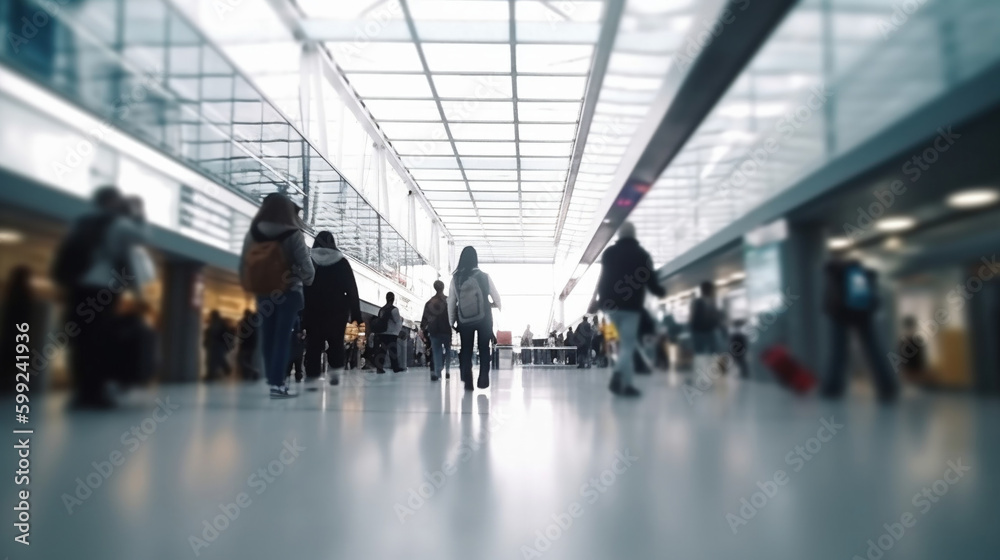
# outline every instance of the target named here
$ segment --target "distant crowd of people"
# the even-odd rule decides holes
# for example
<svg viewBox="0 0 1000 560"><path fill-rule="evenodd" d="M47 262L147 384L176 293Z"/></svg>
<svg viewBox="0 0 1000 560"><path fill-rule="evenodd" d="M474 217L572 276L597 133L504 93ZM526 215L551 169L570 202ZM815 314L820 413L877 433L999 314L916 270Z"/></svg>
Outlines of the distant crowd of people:
<svg viewBox="0 0 1000 560"><path fill-rule="evenodd" d="M235 350L237 367L245 379L266 378L271 399L295 398L289 379L315 381L325 373L330 385L338 385L345 369L362 361L375 366L377 373L402 372L425 356L432 381L450 377L453 333L460 339L459 368L465 390L488 389L496 345L492 309L501 307L500 295L490 276L479 268L477 251L465 246L446 291L443 280L433 282L434 294L425 304L419 325L410 336L391 292L365 327L354 272L330 231L319 231L308 248L299 208L288 196L276 193L265 196L245 235L238 271L242 287L256 298L256 310L246 309L237 325L214 310L210 314L203 335L206 380L214 380L233 373L229 354ZM106 385L111 378L125 385L148 378L156 366L157 340L142 289L156 278L152 262L144 247L150 235L141 201L110 186L95 191L93 209L75 221L56 254L51 274L64 295L68 319L78 319L79 333L68 340L75 406L94 409L114 406ZM665 297L650 256L639 244L633 224L626 222L620 227L617 240L603 252L600 277L586 317L569 328L537 338L528 325L521 337L520 362L613 368L608 389L624 398L640 396L633 376L654 367L667 368L670 359L664 343L678 343L683 332L697 372L722 359L748 377L748 342L743 321L727 321L716 303L714 283L705 281L691 304L687 325L679 325L670 314L657 323L644 305L647 293ZM832 357L820 388L823 395L835 399L845 392L846 336L857 331L870 364L880 399L893 400L899 384L874 332L873 317L878 305L876 276L856 261L836 258L827 265L824 311L830 317ZM910 358L902 372L916 382L926 381L926 365L912 317L907 319L901 344ZM30 300L30 271L22 269L13 274L6 313L13 318L28 312L10 301ZM407 360L401 339L410 337L414 357ZM361 334L345 342L348 326Z"/></svg>

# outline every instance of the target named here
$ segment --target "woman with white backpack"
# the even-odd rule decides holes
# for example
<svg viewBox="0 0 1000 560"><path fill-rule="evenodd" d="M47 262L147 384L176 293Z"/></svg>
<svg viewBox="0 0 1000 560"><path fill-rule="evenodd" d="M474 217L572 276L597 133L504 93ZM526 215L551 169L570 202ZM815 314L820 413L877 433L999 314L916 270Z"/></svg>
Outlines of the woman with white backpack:
<svg viewBox="0 0 1000 560"><path fill-rule="evenodd" d="M465 390L470 391L474 389L472 381L472 361L473 347L477 333L480 362L480 369L477 386L482 389L489 388L489 373L491 357L490 343L493 338L493 326L492 307L500 308L500 297L490 277L478 268L478 256L474 247L468 246L463 249L450 286L448 299L450 324L460 333L461 348L459 356L461 376Z"/></svg>

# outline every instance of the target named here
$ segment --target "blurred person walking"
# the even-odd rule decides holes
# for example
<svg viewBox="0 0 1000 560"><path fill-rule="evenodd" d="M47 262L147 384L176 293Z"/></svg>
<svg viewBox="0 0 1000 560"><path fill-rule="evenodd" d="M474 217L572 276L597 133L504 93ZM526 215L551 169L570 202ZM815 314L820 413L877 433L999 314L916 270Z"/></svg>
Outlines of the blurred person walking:
<svg viewBox="0 0 1000 560"><path fill-rule="evenodd" d="M532 363L532 352L531 348L533 344L533 334L530 329L530 325L527 325L525 330L521 338L520 345L522 349L521 352L521 360L523 365Z"/></svg>
<svg viewBox="0 0 1000 560"><path fill-rule="evenodd" d="M376 336L376 346L375 365L379 374L384 374L387 360L390 364L394 373L399 373L405 370L400 364L398 336L402 328L402 320L398 308L394 305L395 297L394 292L388 292L386 296L386 304L380 309L378 314L372 323L372 331Z"/></svg>
<svg viewBox="0 0 1000 560"><path fill-rule="evenodd" d="M448 300L449 324L455 326L460 335L461 345L459 357L461 377L466 391L473 391L472 372L473 346L478 335L479 362L480 366L477 386L482 389L488 388L491 352L490 343L493 338L493 324L492 307L500 309L501 303L499 294L490 276L478 268L478 254L473 247L467 246L462 251L450 285Z"/></svg>
<svg viewBox="0 0 1000 560"><path fill-rule="evenodd" d="M689 326L694 354L694 371L698 374L709 371L720 350L720 331L723 321L722 313L716 305L714 284L710 281L702 281L699 288L699 296L691 301Z"/></svg>
<svg viewBox="0 0 1000 560"><path fill-rule="evenodd" d="M237 361L241 376L245 380L256 380L260 378L260 372L257 367L256 357L258 344L258 331L254 324L259 324L260 319L250 310L246 308L237 329L239 344L237 352Z"/></svg>
<svg viewBox="0 0 1000 560"><path fill-rule="evenodd" d="M729 341L729 352L732 362L736 365L740 378L746 379L749 378L749 366L747 358L747 354L749 350L749 339L744 330L746 323L744 320L735 320L730 330Z"/></svg>
<svg viewBox="0 0 1000 560"><path fill-rule="evenodd" d="M305 307L303 311L303 323L307 333L305 355L305 371L307 380L317 380L321 374L321 356L326 345L327 363L331 370L328 377L330 385L338 385L344 370L346 356L344 338L348 323L362 321L357 284L351 265L337 246L333 234L328 231L321 231L316 237L311 254L315 270L314 282L305 288Z"/></svg>
<svg viewBox="0 0 1000 560"><path fill-rule="evenodd" d="M228 341L233 334L221 316L219 310L211 310L203 337L203 346L205 350L206 366L206 381L214 381L221 377L220 371L227 376L232 369L229 363L227 354L230 349Z"/></svg>
<svg viewBox="0 0 1000 560"><path fill-rule="evenodd" d="M444 295L445 284L440 280L436 280L433 284L436 293L425 303L420 326L421 330L430 341L431 380L436 381L440 379L442 370L444 367L446 378L450 379L450 365L447 360L451 347L452 330L449 321L449 311L448 298Z"/></svg>
<svg viewBox="0 0 1000 560"><path fill-rule="evenodd" d="M592 321L592 325L591 329L593 333L592 342L593 353L597 362L597 367L607 367L607 361L604 350L605 341L603 331L599 323L597 315L595 315Z"/></svg>
<svg viewBox="0 0 1000 560"><path fill-rule="evenodd" d="M113 332L116 326L115 314L122 295L126 290L132 291L139 300L143 296L129 268L132 248L147 241L148 230L143 216L132 213L123 195L115 186L98 188L93 197L94 208L74 222L69 232L57 250L52 269L53 280L61 287L66 299L66 322L75 324L80 332L69 340L70 362L73 373L74 395L72 405L78 408L110 408L116 404L107 391L106 383L114 366Z"/></svg>
<svg viewBox="0 0 1000 560"><path fill-rule="evenodd" d="M591 368L591 352L593 333L591 326L586 316L577 328L575 344L577 348L577 355L576 359L578 369L587 368Z"/></svg>
<svg viewBox="0 0 1000 560"><path fill-rule="evenodd" d="M879 306L877 273L865 267L857 260L834 257L824 267L825 278L824 311L832 322L829 366L821 388L821 395L827 398L840 398L846 389L846 358L848 353L847 338L849 331L854 330L858 335L873 373L879 400L891 403L898 395L898 383L875 331L874 315Z"/></svg>
<svg viewBox="0 0 1000 560"><path fill-rule="evenodd" d="M306 346L307 330L303 327L301 313L295 320L292 331L289 355L289 362L286 369L286 380L290 378L294 374L295 382L302 382L304 375L304 370L303 363Z"/></svg>
<svg viewBox="0 0 1000 560"><path fill-rule="evenodd" d="M639 342L639 329L647 290L662 298L666 293L657 280L651 257L640 245L636 238L635 226L625 221L618 230L618 241L603 253L600 279L588 312L593 313L600 308L607 312L617 331L616 335L620 340L619 359L609 385L609 390L618 396L636 397L642 394L633 386L635 352Z"/></svg>
<svg viewBox="0 0 1000 560"><path fill-rule="evenodd" d="M257 308L261 318L261 343L271 398L278 399L297 397L288 388L285 379L289 360L292 331L297 315L304 305L303 286L312 283L315 272L302 231L305 227L298 214L302 209L282 193L271 193L265 197L260 208L252 221L244 241L240 265L240 279L244 289L257 296Z"/></svg>

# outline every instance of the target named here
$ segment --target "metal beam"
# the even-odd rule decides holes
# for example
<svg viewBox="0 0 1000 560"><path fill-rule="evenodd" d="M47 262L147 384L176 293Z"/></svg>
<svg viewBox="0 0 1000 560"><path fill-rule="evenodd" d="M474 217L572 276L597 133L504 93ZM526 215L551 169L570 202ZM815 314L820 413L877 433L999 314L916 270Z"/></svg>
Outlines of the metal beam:
<svg viewBox="0 0 1000 560"><path fill-rule="evenodd" d="M296 39L304 43L305 48L316 48L322 62L323 74L330 84L347 103L348 107L362 126L375 142L385 149L388 156L388 161L415 194L430 216L442 226L441 230L447 239L452 240L451 234L434 208L422 192L373 118L363 107L340 69L327 51L312 43L303 27L305 20L295 5L288 0L267 0L269 4ZM359 196L365 197L358 191Z"/></svg>
<svg viewBox="0 0 1000 560"><path fill-rule="evenodd" d="M685 75L681 68L675 67L668 76L667 83L651 113L662 110L660 121L654 121L637 134L648 134L648 140L637 155L627 154L615 180L620 186L618 192L610 191L607 199L612 201L602 221L593 228L592 239L583 252L580 263L586 266L593 264L618 229L655 181L674 158L793 5L796 0L774 0L747 8L744 0L728 0L715 18L725 31L704 47ZM575 286L578 279L570 278L560 295L560 299L565 299ZM737 14L728 24L722 21L723 16L730 18ZM698 33L703 30L697 25L690 33ZM676 81L671 83L671 74Z"/></svg>
<svg viewBox="0 0 1000 560"><path fill-rule="evenodd" d="M587 141L592 121L600 94L624 8L625 0L609 0L605 9L601 31L594 55L585 91L583 103L569 169L555 231L554 244L558 247L572 197L576 179Z"/></svg>
<svg viewBox="0 0 1000 560"><path fill-rule="evenodd" d="M432 94L446 133L447 139L451 146L458 168L465 183L467 192L470 198L476 217L480 219L480 227L483 223L476 200L469 185L467 176L456 146L449 122L440 99L426 59L424 51L406 0L399 0L405 20L409 29L413 43L417 51L425 77Z"/></svg>

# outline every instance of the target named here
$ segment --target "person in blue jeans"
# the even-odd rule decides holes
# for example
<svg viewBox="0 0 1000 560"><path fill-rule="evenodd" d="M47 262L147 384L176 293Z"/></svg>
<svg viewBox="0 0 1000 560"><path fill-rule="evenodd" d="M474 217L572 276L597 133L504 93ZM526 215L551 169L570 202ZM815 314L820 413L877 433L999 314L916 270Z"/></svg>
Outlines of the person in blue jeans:
<svg viewBox="0 0 1000 560"><path fill-rule="evenodd" d="M257 311L261 319L261 343L265 370L272 400L298 396L289 390L285 380L290 357L293 326L304 305L303 286L312 284L315 271L303 233L304 225L299 216L301 208L284 194L273 193L266 196L252 221L244 242L239 270L242 286L257 294ZM269 287L274 283L271 274L280 274L279 288ZM274 270L279 264L286 270ZM269 248L280 248L280 251L268 251ZM277 258L278 252L284 258Z"/></svg>
<svg viewBox="0 0 1000 560"><path fill-rule="evenodd" d="M440 379L443 367L446 372L446 377L451 378L447 358L450 354L451 346L452 330L449 323L448 306L448 300L444 293L445 285L441 280L436 280L433 284L436 293L426 302L423 312L420 328L422 333L428 338L432 357L431 380L436 381Z"/></svg>
<svg viewBox="0 0 1000 560"><path fill-rule="evenodd" d="M639 331L647 290L660 297L667 295L658 281L651 257L637 242L635 227L629 222L624 222L618 232L618 241L604 251L601 262L601 274L588 313L596 313L599 308L609 316L619 334L619 359L609 385L609 390L616 395L627 397L637 397L642 394L633 384L635 351L639 341Z"/></svg>

